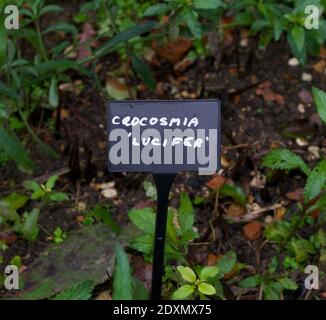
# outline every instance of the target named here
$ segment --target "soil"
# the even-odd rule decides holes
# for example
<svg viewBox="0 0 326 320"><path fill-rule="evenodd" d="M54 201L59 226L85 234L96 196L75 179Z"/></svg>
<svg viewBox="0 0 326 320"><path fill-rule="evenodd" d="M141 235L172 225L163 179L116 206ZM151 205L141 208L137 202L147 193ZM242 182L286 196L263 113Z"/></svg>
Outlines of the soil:
<svg viewBox="0 0 326 320"><path fill-rule="evenodd" d="M272 205L278 200L284 198L284 193L304 185L301 173L279 174L269 181L264 188L249 186L256 172L266 172L259 167L262 157L274 146L285 146L301 155L312 165L317 161L308 150L308 146L299 146L295 140L281 135L285 128L289 128L294 132L307 130L314 133L308 139L310 145L319 146L322 153L326 154L325 130L317 120L315 107L311 103L303 102L298 93L305 91L310 92L313 84L325 90L326 86L326 76L311 68L318 58L311 60L304 66L291 67L287 64L292 55L284 42L280 42L269 46L267 50L253 50L253 62L247 70L241 69L246 75L239 75L236 60L236 51L232 50L217 64L213 57L195 61L184 71L177 73L168 61L153 69L159 88L153 93L146 91L139 93L138 99L164 99L187 98L192 92L199 98L219 98L222 102L222 134L223 155L227 164L223 166L224 174L227 178L242 186L248 195L253 195L257 203L263 208ZM88 209L100 202L107 204L112 208L112 214L121 225L126 225L128 221L127 212L134 207L154 206L154 202L146 197L142 182L152 177L142 174L111 174L107 172L106 127L106 117L105 102L91 80L72 73L72 81L82 79L84 89L80 95L63 91L60 103L62 109L69 114L63 118L57 131L41 128L38 132L39 136L54 149L60 153L60 158L56 160L50 158L29 141L27 145L36 161L36 170L33 178L43 181L54 173L71 171L61 175L59 189L67 193L71 199L70 204L47 208L42 214L39 222L42 227L37 242L28 242L22 239L15 241L5 252L4 266L14 255L20 255L24 265L28 266L49 243L49 236L59 225L65 232L81 227L76 218L81 214L76 207L82 203L87 203ZM216 239L212 241L212 234L208 221L212 218L215 199L214 194L207 204L196 206L196 225L201 237L195 242L210 244L192 245L191 256L194 261L205 263L208 253L219 254L231 249L235 250L239 261L252 266L258 271L265 268L274 251L273 245L265 245L261 251L262 240L248 241L243 236L243 224L228 224L222 216L228 200L221 201L220 218L216 220L214 227ZM197 195L206 195L208 191L206 184L210 177L187 173L180 173L173 187L171 205L177 205L178 195L181 191L186 191L193 197ZM17 171L14 166L8 166L7 170L1 169L0 195L4 195L10 192L13 181L16 189L27 176ZM101 197L100 193L91 187L91 183L109 182L114 180L118 195L117 199L109 200ZM257 91L268 80L271 91L283 97L284 105L274 101L266 101L262 95L257 95ZM113 55L101 61L102 66L99 77L101 82L105 82L106 73L118 63L117 57ZM249 47L240 48L240 64L245 66L249 53ZM313 82L303 82L301 76L305 72L313 75ZM44 118L56 117L56 112L46 112ZM298 112L299 103L304 103L305 113ZM265 211L259 220L263 221L271 212ZM36 114L32 120L34 124L38 123L40 114Z"/></svg>

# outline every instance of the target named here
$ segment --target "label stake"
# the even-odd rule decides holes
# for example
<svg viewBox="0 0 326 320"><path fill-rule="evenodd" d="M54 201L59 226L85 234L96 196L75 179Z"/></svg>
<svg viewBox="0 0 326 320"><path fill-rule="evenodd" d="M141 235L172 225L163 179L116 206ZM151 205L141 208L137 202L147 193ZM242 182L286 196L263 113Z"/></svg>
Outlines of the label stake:
<svg viewBox="0 0 326 320"><path fill-rule="evenodd" d="M154 182L156 187L157 193L157 210L155 230L154 244L153 261L152 284L152 289L151 296L152 300L161 300L161 293L162 279L164 272L164 259L165 241L167 220L168 208L169 195L171 187L174 181L177 174L175 173L169 174L165 174L153 173Z"/></svg>

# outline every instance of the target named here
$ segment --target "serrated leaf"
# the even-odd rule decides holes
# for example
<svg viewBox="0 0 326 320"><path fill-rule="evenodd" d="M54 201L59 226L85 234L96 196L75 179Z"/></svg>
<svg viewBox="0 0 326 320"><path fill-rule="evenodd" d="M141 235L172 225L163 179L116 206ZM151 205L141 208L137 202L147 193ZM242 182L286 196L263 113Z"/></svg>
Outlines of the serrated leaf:
<svg viewBox="0 0 326 320"><path fill-rule="evenodd" d="M195 286L191 285L184 285L179 288L173 293L173 299L178 300L184 299L191 295L194 291L195 290Z"/></svg>
<svg viewBox="0 0 326 320"><path fill-rule="evenodd" d="M321 192L325 187L326 183L326 160L322 160L312 171L310 175L308 177L306 185L305 184L304 195L305 201L307 202L316 198Z"/></svg>
<svg viewBox="0 0 326 320"><path fill-rule="evenodd" d="M254 288L261 284L261 277L258 275L254 275L256 276L251 276L244 279L240 281L239 286L243 288Z"/></svg>
<svg viewBox="0 0 326 320"><path fill-rule="evenodd" d="M128 257L120 244L116 243L115 248L115 252L116 258L114 275L113 288L113 297L112 295L113 300L132 300L132 282L131 269L129 263Z"/></svg>
<svg viewBox="0 0 326 320"><path fill-rule="evenodd" d="M264 234L266 238L270 241L274 241L278 242L286 240L290 237L292 230L291 224L287 221L277 221L266 225L264 230Z"/></svg>
<svg viewBox="0 0 326 320"><path fill-rule="evenodd" d="M311 171L310 169L300 156L297 155L288 150L284 149L275 149L268 154L264 157L262 162L262 166L268 167L274 169L288 170L297 169L301 169L308 177Z"/></svg>
<svg viewBox="0 0 326 320"><path fill-rule="evenodd" d="M203 282L198 285L198 288L201 293L205 295L214 295L216 292L216 290L213 285Z"/></svg>
<svg viewBox="0 0 326 320"><path fill-rule="evenodd" d="M151 208L144 208L142 209L136 209L129 211L128 215L131 221L141 230L148 234L154 235L155 225L155 214Z"/></svg>
<svg viewBox="0 0 326 320"><path fill-rule="evenodd" d="M316 104L319 115L322 121L326 124L326 93L323 91L315 87L313 87L312 90L314 101Z"/></svg>
<svg viewBox="0 0 326 320"><path fill-rule="evenodd" d="M244 206L246 203L246 196L242 188L238 186L228 184L224 184L219 190L221 194L229 196L235 200L235 201Z"/></svg>
<svg viewBox="0 0 326 320"><path fill-rule="evenodd" d="M26 213L24 222L21 228L20 227L20 232L24 238L30 241L35 241L37 238L39 230L39 228L37 224L38 222L40 212L39 209L34 208L30 213Z"/></svg>
<svg viewBox="0 0 326 320"><path fill-rule="evenodd" d="M73 287L62 292L55 296L52 300L88 300L91 298L93 289L94 287L94 282L91 280L87 280Z"/></svg>
<svg viewBox="0 0 326 320"><path fill-rule="evenodd" d="M199 278L201 279L199 280L205 281L209 279L209 278L213 278L215 276L219 273L219 268L216 266L207 266L209 267L205 267L201 270Z"/></svg>
<svg viewBox="0 0 326 320"><path fill-rule="evenodd" d="M143 234L132 240L130 244L132 248L133 248L136 250L145 254L152 254L153 250L153 246L154 240L153 236L149 234ZM167 253L167 249L166 247L166 251Z"/></svg>
<svg viewBox="0 0 326 320"><path fill-rule="evenodd" d="M295 290L299 287L298 286L295 281L291 280L293 279L286 278L282 278L278 280L278 281L282 286L284 289L289 290Z"/></svg>
<svg viewBox="0 0 326 320"><path fill-rule="evenodd" d="M178 210L178 219L182 232L185 232L193 227L194 223L195 213L192 203L188 194L184 192L180 194L180 204Z"/></svg>
<svg viewBox="0 0 326 320"><path fill-rule="evenodd" d="M131 51L129 51L129 55L131 58L133 68L136 72L139 77L146 85L151 91L154 91L156 87L156 82L155 80L152 72L146 63L139 58L136 54Z"/></svg>
<svg viewBox="0 0 326 320"><path fill-rule="evenodd" d="M181 274L182 278L188 282L190 282L192 283L196 281L197 277L195 273L191 268L184 266L178 266L177 269L180 274Z"/></svg>

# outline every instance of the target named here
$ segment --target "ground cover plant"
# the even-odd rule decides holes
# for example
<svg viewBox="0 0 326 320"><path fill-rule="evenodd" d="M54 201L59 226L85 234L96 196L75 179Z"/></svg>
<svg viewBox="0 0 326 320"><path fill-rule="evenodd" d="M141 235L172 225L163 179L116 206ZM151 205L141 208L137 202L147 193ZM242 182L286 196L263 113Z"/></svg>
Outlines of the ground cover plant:
<svg viewBox="0 0 326 320"><path fill-rule="evenodd" d="M0 296L4 299L98 300L125 299L149 299L152 269L156 190L149 174L115 174L107 172L107 155L105 102L116 99L220 99L222 103L222 170L212 176L201 176L191 173L179 173L171 192L168 217L163 299L229 300L326 300L326 90L325 1L195 0L136 1L106 0L83 1L18 0L0 2ZM18 290L8 290L5 285L7 265L17 266L20 276ZM307 267L318 271L317 288L306 287ZM15 21L15 7L20 20Z"/></svg>

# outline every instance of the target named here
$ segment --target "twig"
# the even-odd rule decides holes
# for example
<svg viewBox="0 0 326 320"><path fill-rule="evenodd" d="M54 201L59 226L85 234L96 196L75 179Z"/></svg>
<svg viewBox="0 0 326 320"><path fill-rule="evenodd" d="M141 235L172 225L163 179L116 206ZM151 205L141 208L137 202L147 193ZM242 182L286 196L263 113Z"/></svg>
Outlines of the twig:
<svg viewBox="0 0 326 320"><path fill-rule="evenodd" d="M254 211L248 213L240 217L231 217L226 215L225 218L227 220L238 223L248 222L256 219L261 215L259 214L269 211L273 211L283 206L280 204L276 204L271 206L270 206Z"/></svg>

